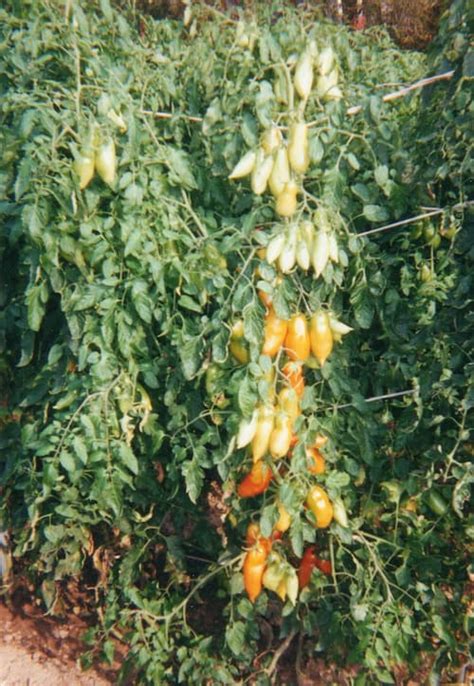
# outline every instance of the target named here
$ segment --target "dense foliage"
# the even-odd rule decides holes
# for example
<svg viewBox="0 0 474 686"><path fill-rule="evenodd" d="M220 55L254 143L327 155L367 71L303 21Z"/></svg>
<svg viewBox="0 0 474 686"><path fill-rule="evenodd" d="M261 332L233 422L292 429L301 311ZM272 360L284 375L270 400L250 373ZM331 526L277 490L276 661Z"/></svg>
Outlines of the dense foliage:
<svg viewBox="0 0 474 686"><path fill-rule="evenodd" d="M0 512L13 542L14 576L27 575L36 583L46 610L59 614L69 608L71 583L76 580L88 605L99 611L89 644L112 660L115 638L123 639L130 648L123 672L133 670L139 683L231 684L248 677L269 684L281 640L301 635L298 659L317 656L358 667L357 683L394 683L397 673L415 671L424 653L433 652L432 675L465 659L467 558L466 538L473 533L467 514L473 444L469 440L469 413L473 404L472 375L472 165L468 136L473 58L467 39L471 18L463 1L451 4L432 56L398 51L382 31L354 32L277 3L238 23L209 8L195 6L185 22L156 21L113 10L108 1L59 4L46 1L8 3L0 12L0 210L2 217L2 381L8 392L1 414ZM320 278L298 269L282 276L265 259L265 248L279 220L270 194L254 195L247 181L227 179L235 164L273 123L285 131L295 113L280 91L293 78L295 62L313 40L318 50L331 45L336 54L342 98L327 100L312 93L306 105L310 162L299 203L308 218L323 207L337 236L340 261L328 264ZM326 308L353 328L324 364L305 367L305 386L297 428L300 442L291 461L285 457L266 492L254 498L240 498L236 488L253 464L245 449L236 449L238 427L269 394L270 357L261 354L265 311L257 291L269 294L279 317ZM268 537L279 517L277 499L292 520L277 549L295 570L307 544L314 543L331 565L331 575L315 569L295 604L264 590L253 603L245 596L241 571L246 528L253 520ZM86 148L113 139L118 157L118 179L106 184L98 174L80 190L76 164ZM349 520L316 530L304 505L309 487L317 483L349 513ZM381 95L399 85L454 68L452 80L384 104ZM302 448L319 434L330 438L323 450L328 469L317 477L309 475ZM241 319L249 364L239 364L227 351L232 324ZM369 230L418 215L431 216L371 234ZM347 115L348 106L363 105L359 114Z"/></svg>

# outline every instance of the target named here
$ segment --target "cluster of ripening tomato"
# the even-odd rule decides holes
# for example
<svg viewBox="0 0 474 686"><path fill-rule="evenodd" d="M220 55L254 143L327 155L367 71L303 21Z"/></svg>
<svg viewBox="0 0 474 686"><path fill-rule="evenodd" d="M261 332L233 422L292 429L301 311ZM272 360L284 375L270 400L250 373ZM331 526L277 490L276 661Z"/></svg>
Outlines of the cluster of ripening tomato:
<svg viewBox="0 0 474 686"><path fill-rule="evenodd" d="M270 390L266 402L257 405L250 419L241 420L237 437L237 449L249 447L254 465L238 486L238 495L243 498L258 496L267 490L273 477L272 468L265 459L269 455L276 461L291 455L291 451L299 441L294 429L295 421L301 413L300 400L305 388L303 367L312 355L322 367L332 351L335 341L341 341L340 327L344 327L344 334L350 329L322 310L312 315L308 321L304 314L296 314L287 321L278 318L267 295L260 291L260 296L267 308L264 326L264 337L261 354L284 361L277 377L274 365L267 374ZM257 524L250 524L246 544L251 546L244 559L244 584L251 601L255 600L263 586L278 593L283 600L287 597L294 602L297 592L309 582L308 570L309 558L325 572L329 569L327 562L316 557L313 548L303 556L299 574L272 549L272 542L283 535L291 525L290 517L282 503L277 502L279 515L272 538L259 536ZM313 485L307 494L306 505L312 513L314 526L321 529L329 527L334 515L334 508L325 490L320 485ZM242 365L250 360L244 337L243 321L234 323L229 343L230 354ZM320 451L327 442L327 437L318 435L314 444L306 448L307 467L310 474L319 475L325 472L325 460ZM277 393L275 377L284 381Z"/></svg>
<svg viewBox="0 0 474 686"><path fill-rule="evenodd" d="M289 127L288 141L284 140L280 127L273 126L262 134L259 148L245 154L230 174L230 179L240 179L250 175L252 191L259 196L268 188L275 199L275 211L284 220L276 225L263 256L283 274L291 272L296 266L306 271L312 266L316 278L320 276L330 261L339 262L339 252L330 212L320 205L311 218L298 212L298 221L292 219L298 208L297 196L301 192L303 176L309 165L308 127L301 116L312 89L314 69L319 72L316 89L322 99L339 99L342 94L337 84L338 76L334 53L330 47L318 54L313 44L296 62L292 89L300 98L298 112ZM335 343L351 330L326 309L321 309L308 316L297 312L288 320L280 319L273 308L271 296L259 290L259 296L266 308L262 354L275 360L265 379L271 389L265 401L256 406L250 419L244 419L240 422L236 443L238 449L249 448L253 463L251 470L238 485L238 495L242 498L257 497L268 489L274 473L270 463L290 456L299 439L295 432L295 422L301 413L300 402L305 388L303 366L311 361L322 367L332 351ZM257 523L248 526L243 568L244 588L253 603L264 587L276 593L283 601L287 599L294 604L299 590L309 584L312 570L316 567L326 574L331 574L331 562L317 557L314 545L304 551L298 571L279 553L279 546L273 546L291 526L290 516L282 502L277 501L278 517L271 537L263 537ZM311 522L319 529L326 529L334 519L347 526L345 511L331 501L323 488L315 483L305 496ZM240 319L232 327L228 350L239 364L249 363L249 353L244 335L244 323ZM305 448L308 471L315 476L325 472L325 460L320 451L327 442L327 437L318 434L313 445Z"/></svg>
<svg viewBox="0 0 474 686"><path fill-rule="evenodd" d="M85 142L76 153L73 168L79 182L79 189L84 190L90 183L97 172L103 182L111 186L115 184L117 173L117 160L115 143L112 137L103 138L97 123L93 122L89 129ZM108 99L104 97L99 101L98 108L99 112L108 118L118 128L121 133L125 133L127 129L127 124L121 115L116 113L114 109L108 106Z"/></svg>

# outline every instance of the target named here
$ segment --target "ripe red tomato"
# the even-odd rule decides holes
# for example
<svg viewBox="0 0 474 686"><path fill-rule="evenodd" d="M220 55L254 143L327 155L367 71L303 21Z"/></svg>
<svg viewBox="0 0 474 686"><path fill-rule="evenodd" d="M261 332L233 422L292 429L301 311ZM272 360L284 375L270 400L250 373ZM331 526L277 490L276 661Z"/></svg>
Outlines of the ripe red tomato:
<svg viewBox="0 0 474 686"><path fill-rule="evenodd" d="M320 558L316 558L315 565L320 571L329 576L332 575L332 566L330 561L325 559Z"/></svg>
<svg viewBox="0 0 474 686"><path fill-rule="evenodd" d="M332 574L332 566L330 561L319 557L316 554L316 546L310 546L305 550L301 560L298 572L299 585L300 589L304 588L305 586L309 585L312 572L315 567L328 576Z"/></svg>
<svg viewBox="0 0 474 686"><path fill-rule="evenodd" d="M301 559L298 571L299 586L301 590L309 584L311 577L312 572L316 564L317 557L316 556L316 546L309 546L304 552L303 556Z"/></svg>

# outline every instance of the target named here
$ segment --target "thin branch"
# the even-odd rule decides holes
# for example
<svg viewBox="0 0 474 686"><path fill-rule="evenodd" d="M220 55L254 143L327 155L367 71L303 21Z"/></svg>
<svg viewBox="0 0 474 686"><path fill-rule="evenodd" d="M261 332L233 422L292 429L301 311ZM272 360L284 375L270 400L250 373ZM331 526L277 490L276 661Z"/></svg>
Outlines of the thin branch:
<svg viewBox="0 0 474 686"><path fill-rule="evenodd" d="M423 219L443 213L445 211L442 209L437 209L429 212L424 213L408 219L402 220L380 227L356 234L357 237L361 237L385 231L404 225L416 222Z"/></svg>
<svg viewBox="0 0 474 686"><path fill-rule="evenodd" d="M459 210L465 207L474 206L474 201L465 201L465 202L454 205L450 208L422 208L430 211L428 211L419 215L403 220L398 221L387 225L356 234L357 237L362 237L381 232L394 228L416 222L422 219L441 214L449 210Z"/></svg>
<svg viewBox="0 0 474 686"><path fill-rule="evenodd" d="M453 448L448 455L446 461L446 468L443 477L444 481L448 480L449 473L455 457L456 453L464 439L465 425L466 420L468 411L467 406L464 410L461 423L458 434L458 437L456 443Z"/></svg>
<svg viewBox="0 0 474 686"><path fill-rule="evenodd" d="M403 97L412 91L441 80L450 80L454 74L454 70L452 70L447 72L430 77L422 79L397 91L386 94L382 99L385 102L387 102ZM362 104L348 108L347 113L349 115L353 115L359 113L362 109Z"/></svg>
<svg viewBox="0 0 474 686"><path fill-rule="evenodd" d="M370 556L372 558L374 565L382 580L385 586L387 595L387 601L392 602L393 600L393 595L391 591L389 579L388 579L383 570L376 555L362 533L361 531L358 535L354 535L353 540L363 543L366 546Z"/></svg>
<svg viewBox="0 0 474 686"><path fill-rule="evenodd" d="M376 402L384 400L408 395L412 395L416 393L418 389L408 389L410 390L401 391L378 396L373 397L365 399L364 402L369 403ZM332 407L335 409L343 409L356 406L355 403L348 403L341 405L337 405L337 404Z"/></svg>
<svg viewBox="0 0 474 686"><path fill-rule="evenodd" d="M183 118L193 122L201 123L205 120L201 117L200 117L179 113L155 112L148 110L140 110L139 112L141 115L152 116L156 118L166 119L179 118Z"/></svg>
<svg viewBox="0 0 474 686"><path fill-rule="evenodd" d="M270 678L274 672L277 666L280 659L284 653L288 648L296 634L296 630L292 630L290 634L288 635L275 652L271 662L268 668L264 671L266 675Z"/></svg>

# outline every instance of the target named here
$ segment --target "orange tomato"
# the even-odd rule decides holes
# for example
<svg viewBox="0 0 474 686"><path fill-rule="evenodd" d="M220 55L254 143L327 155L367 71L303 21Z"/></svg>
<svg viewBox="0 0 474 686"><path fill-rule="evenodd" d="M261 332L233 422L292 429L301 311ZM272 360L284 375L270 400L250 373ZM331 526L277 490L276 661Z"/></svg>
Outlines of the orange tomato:
<svg viewBox="0 0 474 686"><path fill-rule="evenodd" d="M243 498L249 497L253 497L262 493L267 489L273 476L272 472L269 466L262 461L259 461L254 464L251 470L244 478L238 486L238 495Z"/></svg>
<svg viewBox="0 0 474 686"><path fill-rule="evenodd" d="M279 351L284 342L287 331L288 322L285 320L279 319L271 307L265 319L264 336L264 341L262 350L262 354L274 357Z"/></svg>
<svg viewBox="0 0 474 686"><path fill-rule="evenodd" d="M300 398L304 391L304 383L303 370L302 365L294 361L290 361L283 366L282 373L287 381L289 385L296 393Z"/></svg>
<svg viewBox="0 0 474 686"><path fill-rule="evenodd" d="M306 317L301 314L292 316L290 320L289 319L287 332L284 344L287 354L292 360L304 362L309 357L310 351L310 337Z"/></svg>
<svg viewBox="0 0 474 686"><path fill-rule="evenodd" d="M266 563L268 555L267 549L259 543L246 554L243 567L244 585L246 591L253 604L259 595L262 589L262 580L266 567Z"/></svg>
<svg viewBox="0 0 474 686"><path fill-rule="evenodd" d="M333 507L325 490L319 486L313 486L308 493L306 501L307 505L315 517L316 522L315 526L318 528L327 528L330 524L333 518Z"/></svg>
<svg viewBox="0 0 474 686"><path fill-rule="evenodd" d="M313 448L306 448L306 454L308 465L308 471L312 474L319 475L324 473L325 469L325 459L317 449L313 447Z"/></svg>

